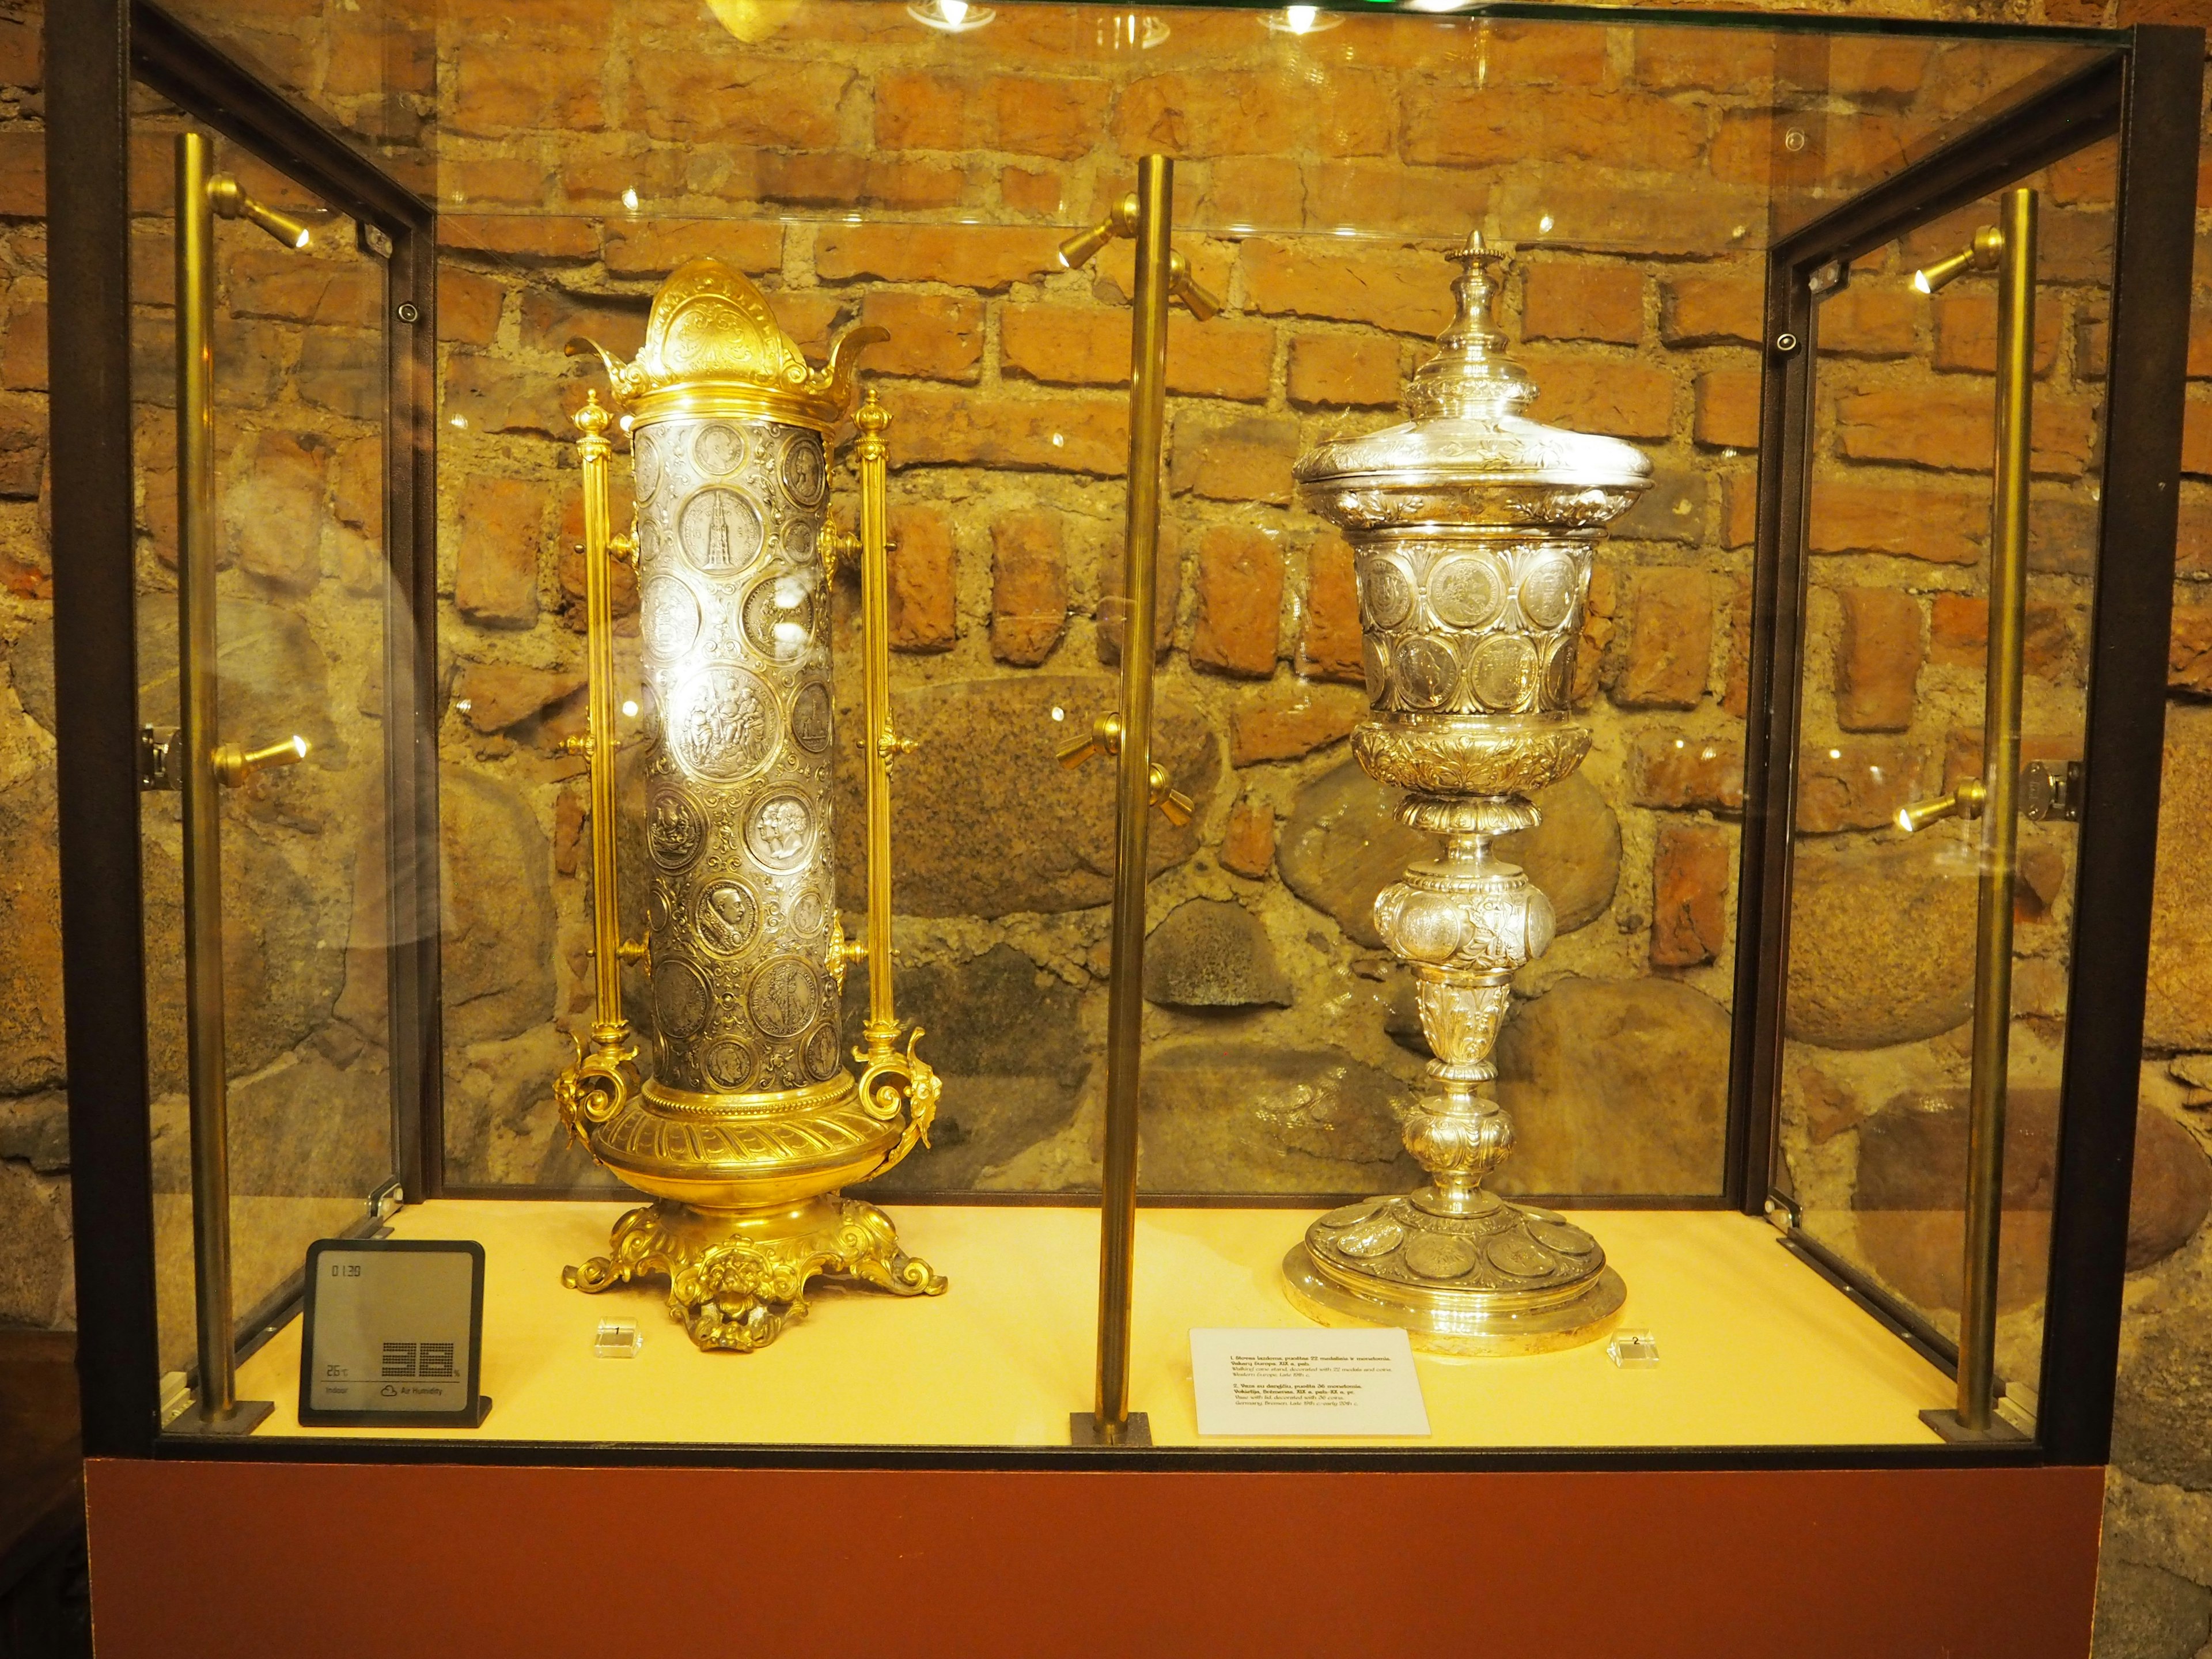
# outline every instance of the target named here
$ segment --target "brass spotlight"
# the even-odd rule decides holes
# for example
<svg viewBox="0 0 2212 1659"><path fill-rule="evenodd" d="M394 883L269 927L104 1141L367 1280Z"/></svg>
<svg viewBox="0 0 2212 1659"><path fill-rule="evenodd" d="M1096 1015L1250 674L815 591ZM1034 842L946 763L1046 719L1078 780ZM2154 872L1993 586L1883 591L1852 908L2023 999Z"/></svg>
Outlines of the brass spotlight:
<svg viewBox="0 0 2212 1659"><path fill-rule="evenodd" d="M246 193L234 178L224 173L210 180L209 190L213 210L219 217L248 220L288 247L300 250L307 246L311 234L309 227L301 221L256 200Z"/></svg>
<svg viewBox="0 0 2212 1659"><path fill-rule="evenodd" d="M1911 286L1922 295L1932 295L1969 270L1985 271L1996 270L2002 254L2004 240L2001 228L1988 225L1978 229L1966 249L1913 272Z"/></svg>

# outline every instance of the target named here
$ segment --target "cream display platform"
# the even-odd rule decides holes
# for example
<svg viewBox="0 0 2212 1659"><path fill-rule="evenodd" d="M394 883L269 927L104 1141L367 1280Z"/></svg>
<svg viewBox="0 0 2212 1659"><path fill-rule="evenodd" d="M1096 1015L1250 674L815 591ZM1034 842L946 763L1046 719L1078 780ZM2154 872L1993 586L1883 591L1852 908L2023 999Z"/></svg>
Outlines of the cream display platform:
<svg viewBox="0 0 2212 1659"><path fill-rule="evenodd" d="M1093 1390L1098 1214L1086 1207L914 1206L892 1209L901 1237L951 1280L945 1297L910 1299L817 1284L807 1315L769 1351L746 1355L700 1352L669 1316L665 1289L649 1285L586 1299L562 1287L560 1271L600 1250L619 1206L599 1202L438 1200L406 1207L392 1220L396 1237L477 1239L487 1253L482 1384L494 1407L481 1430L302 1429L297 1420L300 1322L291 1322L241 1367L239 1394L277 1406L258 1434L581 1442L1060 1447ZM1918 1412L1951 1403L1954 1383L1784 1248L1770 1225L1730 1212L1577 1212L1603 1237L1630 1289L1622 1326L1654 1333L1661 1363L1650 1370L1616 1368L1602 1344L1504 1360L1416 1356L1433 1433L1424 1440L1322 1441L1322 1445L1591 1448L1931 1444ZM1282 1251L1319 1213L1282 1209L1143 1209L1138 1214L1132 1399L1159 1446L1285 1445L1198 1437L1187 1334L1194 1327L1303 1327L1282 1290ZM645 1338L634 1358L598 1358L592 1337L602 1319L635 1320Z"/></svg>

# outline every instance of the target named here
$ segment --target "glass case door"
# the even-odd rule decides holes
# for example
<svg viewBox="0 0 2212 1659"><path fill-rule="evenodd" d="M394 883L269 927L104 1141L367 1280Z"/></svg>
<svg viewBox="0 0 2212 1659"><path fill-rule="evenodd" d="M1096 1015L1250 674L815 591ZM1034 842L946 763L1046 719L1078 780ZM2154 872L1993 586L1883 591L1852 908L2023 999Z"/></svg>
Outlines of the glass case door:
<svg viewBox="0 0 2212 1659"><path fill-rule="evenodd" d="M373 1230L397 1197L399 1166L391 963L405 940L407 842L387 835L393 708L386 687L390 665L412 659L388 635L408 614L386 551L392 428L386 391L395 320L386 269L392 238L166 103L142 99L133 154L133 349L137 504L136 628L143 757L143 857L160 1358L167 1416L188 1375L199 1396L171 1426L217 1428L252 1416L228 1412L230 1356L286 1312L311 1240Z"/></svg>

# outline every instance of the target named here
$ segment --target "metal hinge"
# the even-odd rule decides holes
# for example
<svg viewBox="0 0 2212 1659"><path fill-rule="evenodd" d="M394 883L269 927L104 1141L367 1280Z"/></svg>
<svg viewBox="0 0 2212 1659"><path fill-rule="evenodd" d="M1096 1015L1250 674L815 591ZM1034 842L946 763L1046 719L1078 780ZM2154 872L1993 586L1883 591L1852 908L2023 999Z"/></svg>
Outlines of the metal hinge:
<svg viewBox="0 0 2212 1659"><path fill-rule="evenodd" d="M404 1188L396 1176L374 1190L368 1196L367 1202L367 1212L379 1222L387 1219L401 1207L404 1200Z"/></svg>
<svg viewBox="0 0 2212 1659"><path fill-rule="evenodd" d="M139 785L143 792L177 790L181 787L181 753L178 743L179 732L173 729L163 732L149 725L142 727L139 744Z"/></svg>
<svg viewBox="0 0 2212 1659"><path fill-rule="evenodd" d="M2024 817L2033 821L2079 822L2083 779L2083 763L2077 760L2055 763L2031 763L2021 772L2021 811Z"/></svg>
<svg viewBox="0 0 2212 1659"><path fill-rule="evenodd" d="M380 258L389 259L394 252L394 244L390 235L379 226L365 221L357 222L357 242L362 250Z"/></svg>
<svg viewBox="0 0 2212 1659"><path fill-rule="evenodd" d="M1767 1219L1780 1231L1786 1234L1796 1229L1800 1223L1800 1211L1792 1200L1778 1195L1771 1195L1765 1200L1764 1210Z"/></svg>

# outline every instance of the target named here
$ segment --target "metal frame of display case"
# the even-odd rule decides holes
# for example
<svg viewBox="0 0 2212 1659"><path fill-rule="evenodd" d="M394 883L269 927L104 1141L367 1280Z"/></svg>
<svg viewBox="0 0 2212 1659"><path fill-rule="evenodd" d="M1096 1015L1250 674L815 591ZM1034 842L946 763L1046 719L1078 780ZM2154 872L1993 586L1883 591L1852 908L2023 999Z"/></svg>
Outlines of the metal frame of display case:
<svg viewBox="0 0 2212 1659"><path fill-rule="evenodd" d="M2089 143L2118 135L2119 173L2087 735L2063 1098L2078 1104L2063 1115L2037 1439L2000 1445L1256 1451L253 1439L220 1443L161 1435L157 1416L132 570L128 159L131 82L138 78L393 238L392 302L416 307L409 348L391 356L386 528L393 596L386 672L394 918L390 966L398 1165L410 1197L440 1191L434 565L434 213L331 131L144 0L80 0L46 14L49 176L73 181L49 205L53 344L52 439L55 616L65 962L85 1443L89 1455L287 1462L963 1469L1116 1467L1189 1469L1620 1470L1928 1468L2103 1463L2109 1443L2149 917L2165 690L2162 659L2141 642L2164 635L2171 599L2185 337L2203 34L2179 27L2035 30L2035 39L2110 48L2109 53L1778 240L1770 251L1746 791L1725 1184L1720 1199L1671 1200L1674 1207L1765 1209L1776 1134L1805 579L1813 271L1884 243ZM1898 33L2015 40L2021 29L1841 18L1510 5L1471 6L1458 17L1732 27L1785 35ZM1798 1239L1799 1250L1940 1364L1944 1340L1840 1262Z"/></svg>

